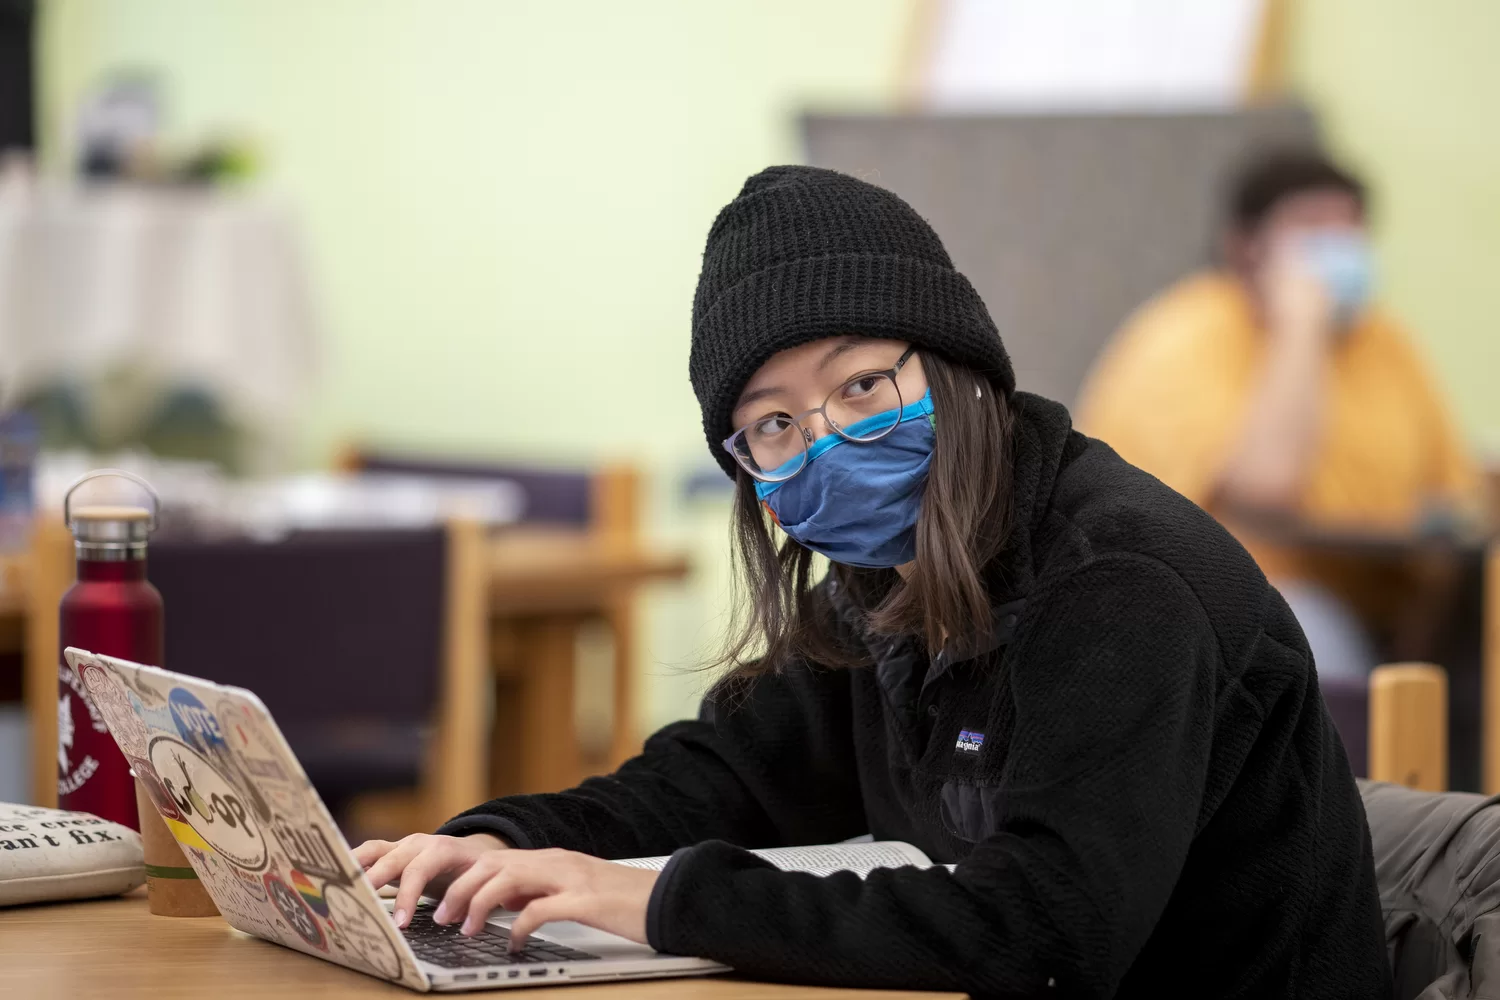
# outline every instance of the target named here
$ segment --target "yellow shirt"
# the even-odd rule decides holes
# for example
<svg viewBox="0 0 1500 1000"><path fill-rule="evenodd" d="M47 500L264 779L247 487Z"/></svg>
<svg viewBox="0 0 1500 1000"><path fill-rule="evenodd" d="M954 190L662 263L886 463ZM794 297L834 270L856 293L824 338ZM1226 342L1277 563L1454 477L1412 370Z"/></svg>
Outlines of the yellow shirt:
<svg viewBox="0 0 1500 1000"><path fill-rule="evenodd" d="M1220 272L1186 278L1143 306L1114 337L1084 385L1075 417L1079 429L1110 444L1126 459L1211 511L1212 494L1238 440L1267 344L1241 283ZM1478 498L1478 476L1423 363L1399 326L1378 311L1368 311L1331 351L1321 434L1297 510L1305 522L1347 528L1398 530L1413 528L1429 503L1442 500L1472 511ZM1330 579L1307 554L1261 542L1237 532L1272 581L1309 577L1344 591L1344 580Z"/></svg>

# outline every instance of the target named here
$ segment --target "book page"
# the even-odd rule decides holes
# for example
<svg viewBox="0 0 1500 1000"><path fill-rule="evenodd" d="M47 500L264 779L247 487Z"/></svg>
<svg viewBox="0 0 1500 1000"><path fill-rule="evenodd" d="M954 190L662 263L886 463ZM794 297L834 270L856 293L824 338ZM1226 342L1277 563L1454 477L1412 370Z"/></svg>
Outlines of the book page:
<svg viewBox="0 0 1500 1000"><path fill-rule="evenodd" d="M922 851L905 842L865 842L766 849L751 851L783 870L825 875L840 871L852 871L862 877L875 868L909 866L930 867L932 863ZM660 871L669 859L665 857L618 860L614 863Z"/></svg>
<svg viewBox="0 0 1500 1000"><path fill-rule="evenodd" d="M935 866L919 848L904 842L876 842L864 841L832 844L755 850L751 852L769 861L782 870L804 872L817 875L826 875L841 871L852 871L863 878L874 868L912 866L927 868ZM670 860L669 856L632 859L614 859L612 863L660 872ZM503 922L516 916L516 912L497 908L492 914L492 918ZM952 871L955 866L950 864L943 866Z"/></svg>

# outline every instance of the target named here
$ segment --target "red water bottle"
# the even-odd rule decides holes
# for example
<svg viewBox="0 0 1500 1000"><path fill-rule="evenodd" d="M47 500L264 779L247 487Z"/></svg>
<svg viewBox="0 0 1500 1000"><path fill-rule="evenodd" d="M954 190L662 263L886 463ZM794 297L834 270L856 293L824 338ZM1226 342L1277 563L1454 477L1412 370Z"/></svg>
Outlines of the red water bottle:
<svg viewBox="0 0 1500 1000"><path fill-rule="evenodd" d="M115 470L98 470L75 482L64 497L64 518L75 538L77 575L75 584L65 593L60 606L60 650L71 646L152 665L162 663L163 603L159 592L146 578L147 538L154 527L158 499L147 483L131 474ZM58 795L60 808L90 813L139 830L134 783L129 766L94 706L80 677L60 658L58 721ZM74 505L73 494L82 486L107 475L132 481L150 497L150 505L87 503Z"/></svg>

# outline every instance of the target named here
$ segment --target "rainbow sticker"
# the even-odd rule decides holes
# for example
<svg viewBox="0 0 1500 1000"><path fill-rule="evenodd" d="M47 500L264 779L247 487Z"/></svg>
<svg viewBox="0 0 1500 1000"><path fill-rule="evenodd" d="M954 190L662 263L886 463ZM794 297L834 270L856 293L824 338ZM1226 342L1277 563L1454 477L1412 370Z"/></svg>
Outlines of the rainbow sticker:
<svg viewBox="0 0 1500 1000"><path fill-rule="evenodd" d="M329 909L321 893L311 880L300 871L293 869L290 874L290 881L302 899L312 910L325 919L329 917Z"/></svg>

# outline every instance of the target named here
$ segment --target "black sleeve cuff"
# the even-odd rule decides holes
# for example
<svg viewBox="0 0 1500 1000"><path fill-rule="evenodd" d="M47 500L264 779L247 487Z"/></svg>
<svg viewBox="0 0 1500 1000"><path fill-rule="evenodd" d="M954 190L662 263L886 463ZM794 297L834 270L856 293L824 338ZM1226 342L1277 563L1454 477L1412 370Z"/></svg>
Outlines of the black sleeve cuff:
<svg viewBox="0 0 1500 1000"><path fill-rule="evenodd" d="M485 814L472 814L458 817L449 821L437 829L436 834L458 837L481 832L494 834L503 838L513 847L519 849L535 849L539 846L512 821L501 816Z"/></svg>
<svg viewBox="0 0 1500 1000"><path fill-rule="evenodd" d="M664 944L663 916L664 902L670 880L681 865L679 864L693 848L685 847L674 852L659 874L650 897L646 917L647 943L656 951L666 951Z"/></svg>

